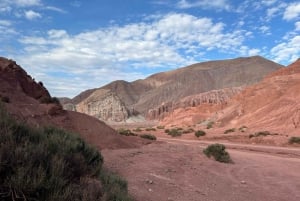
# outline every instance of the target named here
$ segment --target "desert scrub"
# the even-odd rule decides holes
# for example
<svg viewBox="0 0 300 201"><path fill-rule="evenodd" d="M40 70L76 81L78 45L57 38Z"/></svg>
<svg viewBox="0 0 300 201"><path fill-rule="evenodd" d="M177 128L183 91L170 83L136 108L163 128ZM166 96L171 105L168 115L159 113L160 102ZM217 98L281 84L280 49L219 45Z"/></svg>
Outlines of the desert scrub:
<svg viewBox="0 0 300 201"><path fill-rule="evenodd" d="M139 136L142 138L143 138L151 140L156 140L156 136L155 136L151 134L143 134Z"/></svg>
<svg viewBox="0 0 300 201"><path fill-rule="evenodd" d="M168 130L167 134L172 136L173 137L177 137L182 135L182 131L179 130L175 128L173 129Z"/></svg>
<svg viewBox="0 0 300 201"><path fill-rule="evenodd" d="M226 149L224 145L222 144L211 144L213 145L209 145L205 150L204 148L203 152L209 159L212 156L217 161L224 163L231 163L232 161L229 154L225 149Z"/></svg>
<svg viewBox="0 0 300 201"><path fill-rule="evenodd" d="M137 135L130 131L132 130L128 129L124 129L122 128L118 130L118 132L120 135L129 136L137 136Z"/></svg>
<svg viewBox="0 0 300 201"><path fill-rule="evenodd" d="M229 134L227 133L235 132L236 129L234 128L230 128L232 129L228 129L224 131L224 134Z"/></svg>
<svg viewBox="0 0 300 201"><path fill-rule="evenodd" d="M156 131L156 128L147 128L144 130L149 131Z"/></svg>
<svg viewBox="0 0 300 201"><path fill-rule="evenodd" d="M75 134L70 133L63 130L51 127L35 129L20 123L9 117L0 105L0 162L1 166L0 171L0 200L32 200L41 200L46 201L59 200L63 201L74 200L80 200L84 194L89 194L89 190L86 186L83 181L97 178L100 174L103 161L102 155L94 148L87 144ZM95 195L91 200L97 200L102 193L101 188L97 188Z"/></svg>
<svg viewBox="0 0 300 201"><path fill-rule="evenodd" d="M201 130L199 130L195 132L195 136L199 138L201 136L205 136L206 134L206 132Z"/></svg>
<svg viewBox="0 0 300 201"><path fill-rule="evenodd" d="M103 196L103 200L106 201L133 201L133 200L128 194L128 186L127 181L122 178L116 174L112 173L105 169L103 169L101 173L100 178L102 184L105 192Z"/></svg>
<svg viewBox="0 0 300 201"><path fill-rule="evenodd" d="M291 144L295 144L293 143L297 144L300 144L300 137L291 137L289 140L290 145Z"/></svg>
<svg viewBox="0 0 300 201"><path fill-rule="evenodd" d="M164 129L166 127L164 126L157 126L157 129Z"/></svg>
<svg viewBox="0 0 300 201"><path fill-rule="evenodd" d="M264 136L275 135L279 135L276 133L271 133L268 131L260 131L253 134L250 134L249 137L250 138Z"/></svg>
<svg viewBox="0 0 300 201"><path fill-rule="evenodd" d="M209 123L208 121L206 128L209 129L213 128L214 123L215 122L211 121Z"/></svg>
<svg viewBox="0 0 300 201"><path fill-rule="evenodd" d="M132 130L135 132L140 132L144 131L140 128L137 128Z"/></svg>
<svg viewBox="0 0 300 201"><path fill-rule="evenodd" d="M193 128L189 128L182 131L183 134L192 133L194 132L194 129Z"/></svg>

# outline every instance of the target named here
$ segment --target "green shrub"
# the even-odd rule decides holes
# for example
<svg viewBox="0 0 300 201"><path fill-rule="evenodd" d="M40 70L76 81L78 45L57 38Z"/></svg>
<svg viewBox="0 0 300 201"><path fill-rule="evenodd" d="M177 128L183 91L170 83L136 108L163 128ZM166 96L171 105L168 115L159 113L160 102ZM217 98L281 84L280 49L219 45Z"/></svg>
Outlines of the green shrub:
<svg viewBox="0 0 300 201"><path fill-rule="evenodd" d="M35 129L23 124L18 123L8 115L0 103L0 201L24 200L33 201L37 200L50 201L58 200L61 201L68 201L72 200L77 201L93 201L97 200L110 201L131 201L127 194L127 182L116 175L112 175L102 170L103 158L101 154L94 148L87 144L75 134L70 133L63 130L51 127Z"/></svg>
<svg viewBox="0 0 300 201"><path fill-rule="evenodd" d="M170 131L170 129L165 129L164 132L168 134Z"/></svg>
<svg viewBox="0 0 300 201"><path fill-rule="evenodd" d="M253 134L250 134L249 137L250 138L262 136L264 136L273 135L268 131L259 131L261 132L257 132Z"/></svg>
<svg viewBox="0 0 300 201"><path fill-rule="evenodd" d="M191 133L195 131L194 130L193 128L189 128L187 129L182 131L183 134Z"/></svg>
<svg viewBox="0 0 300 201"><path fill-rule="evenodd" d="M130 131L132 130L128 129L124 129L122 128L118 130L118 132L120 135L129 136L137 136L137 135Z"/></svg>
<svg viewBox="0 0 300 201"><path fill-rule="evenodd" d="M199 130L195 132L195 136L198 137L207 135L206 134L206 132L201 130Z"/></svg>
<svg viewBox="0 0 300 201"><path fill-rule="evenodd" d="M177 137L182 135L182 131L179 130L175 128L170 130L169 130L167 134L172 136L173 137Z"/></svg>
<svg viewBox="0 0 300 201"><path fill-rule="evenodd" d="M140 132L144 131L140 128L137 128L132 130L135 132Z"/></svg>
<svg viewBox="0 0 300 201"><path fill-rule="evenodd" d="M208 129L214 128L213 127L214 123L215 122L212 121L208 122L208 123L206 127Z"/></svg>
<svg viewBox="0 0 300 201"><path fill-rule="evenodd" d="M157 126L157 129L164 129L166 127L164 126Z"/></svg>
<svg viewBox="0 0 300 201"><path fill-rule="evenodd" d="M100 178L105 192L103 197L105 201L133 201L133 199L128 196L128 187L127 181L122 178L119 176L110 172L105 169L103 170L102 170Z"/></svg>
<svg viewBox="0 0 300 201"><path fill-rule="evenodd" d="M227 133L235 132L235 128L230 128L232 129L228 129L224 131L224 134L229 134Z"/></svg>
<svg viewBox="0 0 300 201"><path fill-rule="evenodd" d="M147 128L144 130L149 131L156 131L156 129L154 128Z"/></svg>
<svg viewBox="0 0 300 201"><path fill-rule="evenodd" d="M88 190L80 182L82 178L93 178L99 176L103 160L101 154L95 149L91 147L80 138L74 134L69 133L60 129L50 128L33 129L10 118L4 110L0 107L0 165L0 200L26 200L42 200L46 201L55 200L79 200ZM97 190L101 193L101 188Z"/></svg>
<svg viewBox="0 0 300 201"><path fill-rule="evenodd" d="M156 140L157 139L156 136L155 136L151 134L143 134L139 136L142 138L143 138L151 140Z"/></svg>
<svg viewBox="0 0 300 201"><path fill-rule="evenodd" d="M300 137L292 137L289 139L289 143L292 144L297 143L295 144L300 144Z"/></svg>
<svg viewBox="0 0 300 201"><path fill-rule="evenodd" d="M231 163L232 161L229 154L225 149L225 146L222 144L213 144L211 145L210 145L205 149L203 151L206 156L210 158L212 156L213 156L215 160L220 162L227 163Z"/></svg>

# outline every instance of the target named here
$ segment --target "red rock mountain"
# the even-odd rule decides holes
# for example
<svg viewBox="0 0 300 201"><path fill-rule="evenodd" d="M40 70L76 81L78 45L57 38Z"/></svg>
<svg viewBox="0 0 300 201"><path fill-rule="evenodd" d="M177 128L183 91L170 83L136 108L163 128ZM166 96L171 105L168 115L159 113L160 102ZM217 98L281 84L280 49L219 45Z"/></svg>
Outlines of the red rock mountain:
<svg viewBox="0 0 300 201"><path fill-rule="evenodd" d="M141 121L145 118L152 119L161 119L175 109L184 106L195 106L207 102L227 102L230 98L241 90L241 88L261 81L264 76L283 67L283 66L258 56L253 57L232 59L228 60L212 61L200 63L171 71L155 74L143 80L139 80L132 82L120 81L116 81L100 88L86 91L78 95L64 107L91 115L106 121L120 122Z"/></svg>
<svg viewBox="0 0 300 201"><path fill-rule="evenodd" d="M0 100L5 106L9 113L14 116L17 120L25 122L37 127L48 125L53 125L78 133L88 142L94 145L100 149L107 148L126 148L135 147L144 142L137 138L132 139L121 136L114 130L104 123L93 117L80 113L68 111L64 111L60 105L56 103L42 83L36 83L15 61L0 57Z"/></svg>

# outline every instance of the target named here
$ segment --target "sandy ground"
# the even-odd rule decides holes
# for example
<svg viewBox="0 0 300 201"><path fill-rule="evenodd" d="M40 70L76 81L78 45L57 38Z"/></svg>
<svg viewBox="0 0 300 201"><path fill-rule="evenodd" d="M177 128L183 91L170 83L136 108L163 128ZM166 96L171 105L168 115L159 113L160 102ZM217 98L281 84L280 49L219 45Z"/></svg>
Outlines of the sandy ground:
<svg viewBox="0 0 300 201"><path fill-rule="evenodd" d="M134 149L102 150L105 160L105 166L111 170L117 172L128 180L129 188L129 193L133 196L136 201L242 201L300 201L300 175L299 171L300 163L300 149L296 147L277 147L254 145L243 145L232 143L225 144L235 164L228 164L220 163L208 158L202 153L203 149L209 142L194 140L159 138L162 143L156 143L144 146L142 148Z"/></svg>

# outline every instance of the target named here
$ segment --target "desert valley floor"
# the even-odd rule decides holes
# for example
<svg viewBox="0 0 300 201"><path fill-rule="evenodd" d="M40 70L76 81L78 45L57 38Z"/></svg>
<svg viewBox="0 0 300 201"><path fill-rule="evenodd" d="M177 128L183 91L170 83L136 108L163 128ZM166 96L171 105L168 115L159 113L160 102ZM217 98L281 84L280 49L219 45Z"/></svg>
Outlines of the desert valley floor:
<svg viewBox="0 0 300 201"><path fill-rule="evenodd" d="M136 200L151 201L241 201L296 201L300 200L300 176L299 172L300 162L300 149L296 147L283 147L259 145L247 145L243 144L222 142L227 148L234 162L233 164L223 164L207 158L202 151L211 142L207 141L177 139L171 138L159 137L157 142L134 149L129 149L103 150L102 152L105 158L105 166L110 169L120 174L128 180L129 188L129 192Z"/></svg>

